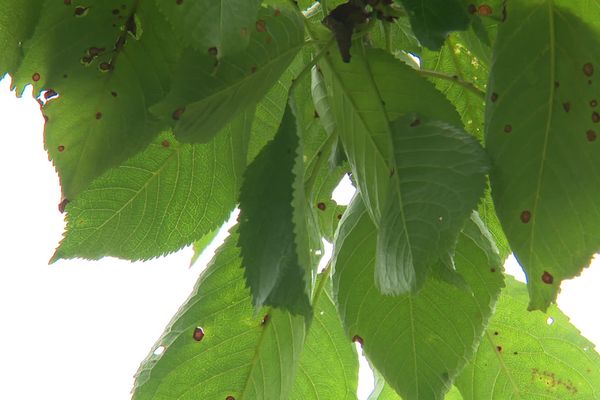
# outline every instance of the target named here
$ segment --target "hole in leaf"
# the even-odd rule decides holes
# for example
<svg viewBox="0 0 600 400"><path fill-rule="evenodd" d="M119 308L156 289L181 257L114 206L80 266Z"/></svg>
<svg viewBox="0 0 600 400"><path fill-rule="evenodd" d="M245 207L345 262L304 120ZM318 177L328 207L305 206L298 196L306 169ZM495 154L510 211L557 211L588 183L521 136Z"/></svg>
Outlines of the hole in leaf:
<svg viewBox="0 0 600 400"><path fill-rule="evenodd" d="M172 114L172 118L175 120L179 120L183 114L185 110L185 107L183 107L176 109Z"/></svg>
<svg viewBox="0 0 600 400"><path fill-rule="evenodd" d="M543 271L545 272L542 275L542 281L546 284L552 284L553 282L553 276L549 273L547 271Z"/></svg>
<svg viewBox="0 0 600 400"><path fill-rule="evenodd" d="M523 223L527 223L530 221L531 217L531 212L528 210L524 210L520 215L520 219Z"/></svg>
<svg viewBox="0 0 600 400"><path fill-rule="evenodd" d="M586 76L590 77L592 76L594 72L594 68L592 63L588 62L583 65L583 72Z"/></svg>
<svg viewBox="0 0 600 400"><path fill-rule="evenodd" d="M358 335L354 335L351 342L358 343L362 346L364 345L364 341L363 338Z"/></svg>
<svg viewBox="0 0 600 400"><path fill-rule="evenodd" d="M32 75L32 80L35 82L39 81L41 78L40 74L36 72Z"/></svg>
<svg viewBox="0 0 600 400"><path fill-rule="evenodd" d="M199 342L200 341L204 338L205 334L202 327L196 327L194 330L193 334L193 338L194 340Z"/></svg>
<svg viewBox="0 0 600 400"><path fill-rule="evenodd" d="M548 317L546 321L547 325L552 325L554 323L554 319L552 317Z"/></svg>
<svg viewBox="0 0 600 400"><path fill-rule="evenodd" d="M59 95L58 94L58 93L52 89L48 89L44 94L45 101L53 98Z"/></svg>
<svg viewBox="0 0 600 400"><path fill-rule="evenodd" d="M163 354L166 349L164 345L163 347L162 345L156 348L153 353L154 355L159 356Z"/></svg>

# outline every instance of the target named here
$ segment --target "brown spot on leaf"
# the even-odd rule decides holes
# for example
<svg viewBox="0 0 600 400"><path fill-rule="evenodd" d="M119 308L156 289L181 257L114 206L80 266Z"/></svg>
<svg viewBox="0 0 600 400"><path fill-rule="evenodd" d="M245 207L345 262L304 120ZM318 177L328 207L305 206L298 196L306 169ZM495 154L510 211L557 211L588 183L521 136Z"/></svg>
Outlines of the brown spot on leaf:
<svg viewBox="0 0 600 400"><path fill-rule="evenodd" d="M490 268L490 272L495 273L496 272L496 268Z"/></svg>
<svg viewBox="0 0 600 400"><path fill-rule="evenodd" d="M178 5L181 5L183 2L183 0L177 0L174 2Z"/></svg>
<svg viewBox="0 0 600 400"><path fill-rule="evenodd" d="M81 63L85 65L88 65L92 62L93 58L93 57L89 55L86 55L81 58Z"/></svg>
<svg viewBox="0 0 600 400"><path fill-rule="evenodd" d="M502 350L502 346L498 345L497 347L496 345L496 348L498 352L502 352L503 348Z"/></svg>
<svg viewBox="0 0 600 400"><path fill-rule="evenodd" d="M592 115L592 120L595 124L596 123L600 122L600 114L597 112L593 112Z"/></svg>
<svg viewBox="0 0 600 400"><path fill-rule="evenodd" d="M504 132L507 133L511 133L512 131L512 126L509 124L508 124L504 126Z"/></svg>
<svg viewBox="0 0 600 400"><path fill-rule="evenodd" d="M256 71L257 69L257 66L253 65L250 70L250 71L253 75Z"/></svg>
<svg viewBox="0 0 600 400"><path fill-rule="evenodd" d="M208 47L208 52L209 56L213 57L217 57L218 53L218 49L215 47L210 47L209 49Z"/></svg>
<svg viewBox="0 0 600 400"><path fill-rule="evenodd" d="M597 107L598 103L597 100L594 99L589 102L590 107L594 108Z"/></svg>
<svg viewBox="0 0 600 400"><path fill-rule="evenodd" d="M98 120L102 118L103 114L101 112L97 112L95 115L95 118Z"/></svg>
<svg viewBox="0 0 600 400"><path fill-rule="evenodd" d="M77 6L74 11L74 15L78 17L84 16L88 12L88 8L86 7L81 6Z"/></svg>
<svg viewBox="0 0 600 400"><path fill-rule="evenodd" d="M266 23L264 20L260 19L256 21L256 30L259 32L265 32L266 30Z"/></svg>
<svg viewBox="0 0 600 400"><path fill-rule="evenodd" d="M268 322L270 318L270 315L268 314L266 314L261 321L261 326L265 326Z"/></svg>
<svg viewBox="0 0 600 400"><path fill-rule="evenodd" d="M114 97L117 97L118 96L117 92L113 91L111 91L111 95Z"/></svg>
<svg viewBox="0 0 600 400"><path fill-rule="evenodd" d="M529 210L525 210L520 214L520 218L521 222L526 223L527 223L530 221L531 217L531 213Z"/></svg>
<svg viewBox="0 0 600 400"><path fill-rule="evenodd" d="M70 201L66 198L64 198L58 205L58 209L61 214L65 212L65 209L69 202Z"/></svg>
<svg viewBox="0 0 600 400"><path fill-rule="evenodd" d="M175 120L179 120L183 114L185 110L185 107L183 107L176 109L172 114L172 118Z"/></svg>
<svg viewBox="0 0 600 400"><path fill-rule="evenodd" d="M71 0L64 0L64 4L67 5L71 5Z"/></svg>
<svg viewBox="0 0 600 400"><path fill-rule="evenodd" d="M317 204L317 208L322 211L324 211L326 208L326 206L324 202L320 202Z"/></svg>
<svg viewBox="0 0 600 400"><path fill-rule="evenodd" d="M41 78L40 74L36 72L32 75L32 80L35 82L39 81Z"/></svg>
<svg viewBox="0 0 600 400"><path fill-rule="evenodd" d="M270 44L272 41L272 37L269 35L268 34L265 38L265 42L266 44Z"/></svg>
<svg viewBox="0 0 600 400"><path fill-rule="evenodd" d="M107 62L101 62L99 66L100 71L105 72L109 71L113 69L113 65L111 63Z"/></svg>
<svg viewBox="0 0 600 400"><path fill-rule="evenodd" d="M544 271L544 273L542 275L542 281L546 284L552 284L553 282L553 275L546 271Z"/></svg>
<svg viewBox="0 0 600 400"><path fill-rule="evenodd" d="M592 63L588 62L583 65L583 72L586 76L590 77L593 75L594 71L594 67Z"/></svg>
<svg viewBox="0 0 600 400"><path fill-rule="evenodd" d="M571 107L571 103L570 102L566 102L562 104L563 106L564 111L568 113L570 111Z"/></svg>
<svg viewBox="0 0 600 400"><path fill-rule="evenodd" d="M587 140L591 142L595 141L597 138L597 133L593 130L591 129L586 132L586 134Z"/></svg>
<svg viewBox="0 0 600 400"><path fill-rule="evenodd" d="M496 331L494 333L495 336L499 335L499 333L500 332Z"/></svg>
<svg viewBox="0 0 600 400"><path fill-rule="evenodd" d="M342 214L337 214L337 219L340 220L341 220L342 216Z"/></svg>
<svg viewBox="0 0 600 400"><path fill-rule="evenodd" d="M170 146L170 142L169 141L165 139L165 140L162 141L162 145L164 148L168 148Z"/></svg>
<svg viewBox="0 0 600 400"><path fill-rule="evenodd" d="M555 81L554 83L554 87L557 89L558 87L559 89L560 83L559 81Z"/></svg>
<svg viewBox="0 0 600 400"><path fill-rule="evenodd" d="M240 36L242 37L246 37L248 34L248 29L244 27L240 29Z"/></svg>
<svg viewBox="0 0 600 400"><path fill-rule="evenodd" d="M354 335L351 342L358 343L362 346L364 345L364 341L363 338L358 335Z"/></svg>
<svg viewBox="0 0 600 400"><path fill-rule="evenodd" d="M467 8L467 11L471 14L475 14L477 11L477 6L476 6L473 4L469 4Z"/></svg>
<svg viewBox="0 0 600 400"><path fill-rule="evenodd" d="M514 353L513 351L513 355L518 355L518 352L515 351Z"/></svg>
<svg viewBox="0 0 600 400"><path fill-rule="evenodd" d="M225 400L234 400L236 399L232 396L227 396Z"/></svg>
<svg viewBox="0 0 600 400"><path fill-rule="evenodd" d="M120 10L118 9L113 9L112 12L113 15L118 15L120 12Z"/></svg>
<svg viewBox="0 0 600 400"><path fill-rule="evenodd" d="M193 334L193 338L194 340L199 342L200 341L204 338L205 334L203 330L203 328L198 326L198 327L195 328Z"/></svg>
<svg viewBox="0 0 600 400"><path fill-rule="evenodd" d="M93 57L95 57L101 54L105 51L105 48L91 47L88 50L88 54L92 56Z"/></svg>
<svg viewBox="0 0 600 400"><path fill-rule="evenodd" d="M274 14L275 17L277 17L281 15L281 11L279 9L275 9Z"/></svg>
<svg viewBox="0 0 600 400"><path fill-rule="evenodd" d="M496 101L498 98L498 94L494 92L494 93L491 94L490 99L492 102L496 102Z"/></svg>
<svg viewBox="0 0 600 400"><path fill-rule="evenodd" d="M411 127L415 127L419 125L420 125L421 122L419 118L417 118L411 122L409 126Z"/></svg>
<svg viewBox="0 0 600 400"><path fill-rule="evenodd" d="M59 152L63 152L65 150L65 146L63 145L59 145L57 149Z"/></svg>
<svg viewBox="0 0 600 400"><path fill-rule="evenodd" d="M313 116L314 118L318 118L320 117L317 111L315 109L314 112Z"/></svg>
<svg viewBox="0 0 600 400"><path fill-rule="evenodd" d="M479 15L484 16L488 16L492 15L492 9L489 5L483 4L478 7L478 11Z"/></svg>

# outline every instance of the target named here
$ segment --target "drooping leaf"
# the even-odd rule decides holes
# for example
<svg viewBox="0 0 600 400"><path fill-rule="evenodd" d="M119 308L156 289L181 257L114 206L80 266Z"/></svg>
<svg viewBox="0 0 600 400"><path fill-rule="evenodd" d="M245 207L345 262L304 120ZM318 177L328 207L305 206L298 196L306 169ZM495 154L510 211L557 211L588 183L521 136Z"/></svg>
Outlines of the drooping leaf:
<svg viewBox="0 0 600 400"><path fill-rule="evenodd" d="M293 313L308 316L312 313L308 292L313 279L308 264L308 245L305 241L306 231L300 228L299 220L304 218L303 201L296 205L296 199L303 194L302 156L295 118L289 106L284 115L280 128L273 141L267 144L246 170L240 194L240 212L239 216L240 226L239 244L244 262L245 275L252 292L254 305L258 308L267 305L288 310Z"/></svg>
<svg viewBox="0 0 600 400"><path fill-rule="evenodd" d="M204 51L187 49L176 69L173 87L165 100L152 108L153 112L173 124L176 137L182 142L208 142L231 119L248 108L255 106L276 82L293 60L303 44L304 32L301 19L289 9L276 10L269 8L262 8L259 13L259 18L263 23L260 30L253 29L250 35L250 43L245 50L220 60Z"/></svg>
<svg viewBox="0 0 600 400"><path fill-rule="evenodd" d="M453 247L464 222L475 207L484 190L488 161L483 149L475 139L462 130L437 121L429 121L414 115L407 115L391 123L396 164L392 173L398 176L398 185L389 185L388 197L384 210L385 218L381 221L378 235L375 274L376 285L384 294L399 294L413 291L425 282L430 266Z"/></svg>
<svg viewBox="0 0 600 400"><path fill-rule="evenodd" d="M440 48L448 34L452 31L459 30L464 30L468 27L469 21L467 13L467 9L463 2L459 0L395 0L402 3L409 15L412 27L415 34L423 46L436 50Z"/></svg>
<svg viewBox="0 0 600 400"><path fill-rule="evenodd" d="M489 87L486 120L486 144L494 166L491 176L492 193L498 215L515 255L527 274L531 300L528 308L545 310L556 297L561 280L576 276L589 263L592 255L600 249L600 212L596 199L600 196L599 129L600 115L597 108L600 95L597 76L600 63L600 25L600 10L595 3L537 0L533 1L512 1L507 4L507 18L499 29ZM534 58L530 49L537 49Z"/></svg>
<svg viewBox="0 0 600 400"><path fill-rule="evenodd" d="M524 285L507 276L507 287L503 290L485 335L474 358L459 376L456 383L465 400L522 398L520 399L600 399L600 356L595 350L594 345L584 338L563 313L554 305L549 307L546 314L539 311L527 312L528 294Z"/></svg>
<svg viewBox="0 0 600 400"><path fill-rule="evenodd" d="M462 289L430 277L418 294L387 297L380 294L374 285L376 230L360 198L356 196L345 215L339 228L334 250L335 261L334 290L340 314L347 334L362 344L367 357L386 380L404 399L443 399L457 373L461 370L479 342L485 325L491 314L502 284L498 254L476 213L467 223L459 239L455 253L456 271L462 275L470 290Z"/></svg>
<svg viewBox="0 0 600 400"><path fill-rule="evenodd" d="M322 400L326 399L345 400L356 400L356 396L358 381L358 360L355 348L345 334L331 294L331 279L323 282L325 286L320 293L315 303L315 315L307 335L296 377L296 381L290 400Z"/></svg>
<svg viewBox="0 0 600 400"><path fill-rule="evenodd" d="M269 400L287 398L291 393L305 338L304 319L278 310L266 310L257 317L252 304L250 292L246 289L239 251L236 247L237 234L233 232L200 278L191 296L175 316L152 351L142 363L138 371L133 396L133 400L184 399L225 399L231 396L235 399Z"/></svg>
<svg viewBox="0 0 600 400"><path fill-rule="evenodd" d="M173 1L155 0L177 33L187 44L204 53L214 50L215 54L218 58L232 54L242 50L248 45L251 31L264 29L263 20L257 18L261 0L211 0L189 1Z"/></svg>
<svg viewBox="0 0 600 400"><path fill-rule="evenodd" d="M71 201L94 179L110 168L115 166L144 148L161 131L161 125L146 111L150 105L162 99L170 85L172 65L178 56L180 48L164 19L151 2L118 1L113 0L100 2L91 7L45 2L36 5L40 10L40 17L31 38L23 43L24 57L15 73L14 82L19 92L25 84L33 83L35 96L43 89L60 95L51 100L42 108L46 119L45 134L45 145L60 176L63 194Z"/></svg>
<svg viewBox="0 0 600 400"><path fill-rule="evenodd" d="M53 259L78 257L96 259L109 255L132 260L153 258L176 250L198 239L219 226L225 221L236 204L243 171L246 165L246 149L253 114L242 114L226 128L218 138L210 143L194 145L178 143L169 133L161 134L147 149L115 169L110 170L97 180L68 206L68 221L65 237L54 255Z"/></svg>
<svg viewBox="0 0 600 400"><path fill-rule="evenodd" d="M401 132L391 122L415 110L423 121L428 117L460 126L459 118L450 102L428 82L409 67L380 50L368 50L357 41L354 61L348 65L335 60L335 56L328 58L323 67L328 74L332 86L336 123L363 198L375 224L382 228L377 267L377 284L383 292L397 294L416 289L423 281L432 263L450 252L463 221L476 206L478 197L483 193L484 181L483 175L486 165L483 152L474 139L449 127L438 130L442 137L452 131L458 146L464 141L469 144L453 165L465 164L455 176L454 186L448 186L447 190L469 194L465 197L452 195L440 197L433 182L441 178L435 171L441 172L444 168L427 169L424 176L419 168L412 168L411 164L428 154L427 165L448 161L441 157L434 143L428 152L417 146L410 153L400 139ZM431 208L419 208L415 202L431 205L437 203L440 207L434 216ZM454 149L449 151L448 157L459 155ZM385 258L389 256L396 259L391 262ZM465 173L464 168L475 168ZM426 129L424 124L416 130ZM415 209L416 217L410 214ZM412 128L406 123L408 131Z"/></svg>

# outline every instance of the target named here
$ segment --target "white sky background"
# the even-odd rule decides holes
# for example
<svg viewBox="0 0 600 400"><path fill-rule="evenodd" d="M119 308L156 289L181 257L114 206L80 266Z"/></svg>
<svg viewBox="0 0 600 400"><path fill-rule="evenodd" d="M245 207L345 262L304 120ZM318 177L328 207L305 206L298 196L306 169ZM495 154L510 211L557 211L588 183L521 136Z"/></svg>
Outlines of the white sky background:
<svg viewBox="0 0 600 400"><path fill-rule="evenodd" d="M5 78L0 84L0 131L2 147L0 164L0 399L21 400L39 399L54 400L129 400L135 371L180 305L185 301L209 256L202 257L192 268L188 268L192 250L188 248L170 256L143 263L133 263L112 259L91 262L81 260L59 261L51 266L47 263L62 235L64 216L58 212L60 193L58 179L43 147L43 119L29 88L23 99L17 99L9 90L9 81ZM596 309L600 302L600 267L596 266L586 270L581 278L565 283L558 303L588 339L600 344L600 323ZM371 382L362 380L362 399L366 399ZM519 271L513 258L511 271Z"/></svg>

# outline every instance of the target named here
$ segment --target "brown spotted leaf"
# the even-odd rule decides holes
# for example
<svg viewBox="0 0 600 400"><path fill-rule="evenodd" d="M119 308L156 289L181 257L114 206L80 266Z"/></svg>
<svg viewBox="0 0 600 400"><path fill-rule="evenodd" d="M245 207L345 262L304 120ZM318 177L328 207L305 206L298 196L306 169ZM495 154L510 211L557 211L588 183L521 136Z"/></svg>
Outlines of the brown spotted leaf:
<svg viewBox="0 0 600 400"><path fill-rule="evenodd" d="M572 278L588 265L593 254L600 249L600 209L596 201L600 196L600 141L597 137L600 132L600 111L597 106L600 95L600 10L596 5L585 1L516 0L507 3L507 19L499 28L487 99L486 144L494 166L491 176L492 193L498 215L514 253L527 274L531 300L528 308L545 310L555 299L562 280Z"/></svg>

